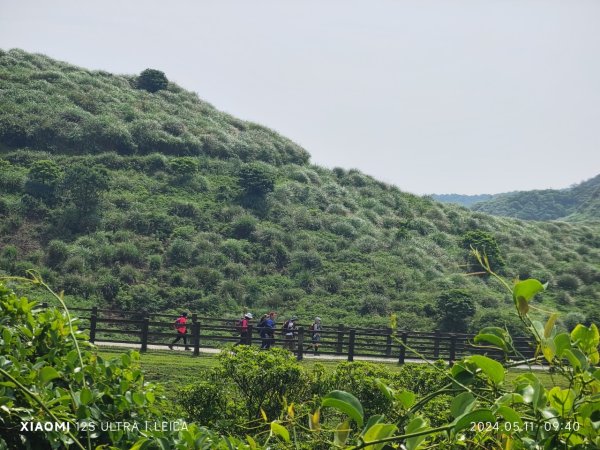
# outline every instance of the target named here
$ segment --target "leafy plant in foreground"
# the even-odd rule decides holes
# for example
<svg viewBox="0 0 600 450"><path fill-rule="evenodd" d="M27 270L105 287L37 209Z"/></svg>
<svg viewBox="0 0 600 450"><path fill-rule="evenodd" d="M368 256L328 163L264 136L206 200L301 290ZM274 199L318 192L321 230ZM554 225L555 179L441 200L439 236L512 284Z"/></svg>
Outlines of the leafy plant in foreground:
<svg viewBox="0 0 600 450"><path fill-rule="evenodd" d="M67 309L63 312L53 308L42 309L33 301L18 296L0 282L0 376L0 449L11 448L38 449L42 448L115 449L213 449L250 448L235 438L224 438L192 424L187 426L164 412L173 410L163 397L159 386L146 382L139 366L139 353L131 352L107 361L96 354L94 346L86 342L87 336L77 329L77 321L71 319ZM39 277L34 277L33 284L47 287ZM61 425L52 429L45 429L43 425L48 423ZM172 424L167 430L160 429L165 420ZM130 423L129 429L124 427L124 423ZM42 424L42 429L37 428L35 424Z"/></svg>

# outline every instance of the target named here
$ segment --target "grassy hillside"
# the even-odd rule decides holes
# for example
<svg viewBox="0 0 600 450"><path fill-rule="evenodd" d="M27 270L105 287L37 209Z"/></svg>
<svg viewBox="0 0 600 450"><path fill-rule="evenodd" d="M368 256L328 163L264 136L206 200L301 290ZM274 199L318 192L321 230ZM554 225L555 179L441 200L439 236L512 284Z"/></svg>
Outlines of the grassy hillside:
<svg viewBox="0 0 600 450"><path fill-rule="evenodd" d="M474 204L471 209L478 211L501 216L513 217L526 220L556 220L579 221L600 220L600 175L568 189L560 190L539 190L514 192L498 195L488 200Z"/></svg>
<svg viewBox="0 0 600 450"><path fill-rule="evenodd" d="M304 322L319 314L327 324L387 324L391 313L397 313L400 326L413 329L429 329L453 323L443 316L452 312L437 300L448 291L473 302L475 316L464 315L465 327L478 328L483 324L511 322L511 301L492 279L463 275L475 268L469 257L469 245L485 247L499 270L509 277L536 277L551 283L542 308L559 307L567 325L579 314L593 318L600 295L600 234L597 226L562 223L534 223L495 217L408 194L354 170L329 170L309 164L305 150L266 128L225 115L175 84L153 93L138 88L137 77L88 71L38 55L12 50L0 54L0 271L22 275L27 269L36 268L54 288L64 290L70 305L95 305L138 312L188 309L209 315L237 316L244 307L256 313L275 308L282 316L297 313Z"/></svg>

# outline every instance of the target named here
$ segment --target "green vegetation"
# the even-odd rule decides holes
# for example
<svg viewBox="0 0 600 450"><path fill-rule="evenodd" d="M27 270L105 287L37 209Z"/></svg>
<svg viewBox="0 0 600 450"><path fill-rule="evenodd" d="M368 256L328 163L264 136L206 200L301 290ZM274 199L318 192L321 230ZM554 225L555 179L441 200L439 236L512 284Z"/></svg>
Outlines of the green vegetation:
<svg viewBox="0 0 600 450"><path fill-rule="evenodd" d="M193 401L183 403L188 419L194 418L224 432L251 427L257 431L269 424L270 433L265 445L276 435L285 448L329 448L332 444L341 448L382 448L387 444L401 444L410 449L435 447L448 448L524 449L535 448L597 448L600 444L598 428L600 379L599 356L600 335L595 324L587 327L579 323L569 335L556 328L556 313L544 324L529 317L534 297L546 287L536 279L521 280L512 286L491 270L489 263L478 251L473 254L488 274L510 291L519 319L538 343L539 351L535 357L520 363L533 364L546 361L562 382L547 388L533 371L529 371L508 382L507 375L511 362L503 364L483 355L468 356L447 370L442 366L403 366L404 373L393 374L385 369L364 363L342 364L329 374L319 371L303 376L298 366L286 370L293 377L285 394L279 383L284 377L274 375L291 363L283 353L261 352L251 348L235 349L220 356L222 367L211 374L210 381L198 383L184 391ZM503 328L486 327L475 337L475 342L506 354L515 351L510 334ZM218 396L234 386L240 390L229 395L236 400L245 395L246 405L228 402L228 395ZM267 412L260 406L279 392L278 400L270 404ZM245 412L254 412L240 425L240 405ZM262 373L266 381L258 388L251 388Z"/></svg>
<svg viewBox="0 0 600 450"><path fill-rule="evenodd" d="M205 371L218 367L219 363L218 356L206 354L195 357L187 353L167 351L154 350L147 353L140 354L139 362L146 380L160 384L165 387L165 396L172 401L176 401L179 389L190 384L195 380L203 377ZM320 357L315 359L305 359L298 363L307 372L315 371L315 367L322 367L325 373L331 373L341 364L347 364L343 361L335 360L329 360ZM549 389L556 385L565 388L569 384L546 370L541 370L536 373L542 384ZM122 348L99 347L96 353L105 359L112 359L130 351ZM402 366L394 362L368 363L385 372L398 373L402 370ZM527 369L510 368L506 376L507 381L511 382L520 375L527 373ZM414 363L407 363L406 366L410 366Z"/></svg>
<svg viewBox="0 0 600 450"><path fill-rule="evenodd" d="M321 315L325 324L387 325L391 312L397 315L399 327L428 331L440 327L437 299L450 290L464 290L473 300L475 312L464 325L470 332L491 323L519 332L519 323L506 311L511 299L485 276L463 276L474 269L470 246L488 252L491 262L506 265L503 273L509 277L538 278L554 287L544 298L544 309L558 308L567 324L574 324L568 313L581 313L586 324L598 317L597 304L600 297L600 232L596 224L530 223L490 216L408 194L354 170L328 170L308 163L308 154L296 144L263 127L226 115L172 83L153 93L137 88L137 78L85 70L43 56L12 50L0 54L0 271L17 276L35 268L55 289L65 291L65 301L72 306L96 306L139 313L188 309L203 315L237 316L245 307L254 312L276 309L282 317L296 312L304 322ZM30 292L37 299L53 301L49 295Z"/></svg>
<svg viewBox="0 0 600 450"><path fill-rule="evenodd" d="M0 448L161 449L382 449L387 445L415 450L434 447L478 449L599 448L600 368L597 300L600 294L600 235L597 224L533 223L495 217L403 193L354 170L327 170L309 164L306 151L268 129L224 115L174 84L156 70L131 78L89 71L18 50L0 51L0 271L11 276L3 278L19 295L0 283ZM447 369L443 363L389 367L367 363L299 364L288 351L233 347L214 358L168 358L146 365L149 378L168 378L169 399L160 385L147 382L136 351L107 358L88 344L69 313L66 304L111 307L138 313L190 309L201 314L236 316L244 308L322 317L327 324L395 324L412 329L479 330L475 343L506 355L516 353L511 336L526 333L538 343L536 356L519 364L549 363L551 372L542 376L530 370L515 375L507 358L500 362L481 354L468 356ZM178 419L196 422L185 429L103 429L102 424L124 421L182 423ZM69 423L69 428L22 431L19 423ZM33 269L41 273L25 284L17 283ZM47 300L60 308L37 308L38 300ZM55 294L42 278L66 293ZM516 280L513 286L493 271ZM540 297L548 284L554 289ZM572 218L582 210L568 210ZM548 312L556 307L563 315Z"/></svg>
<svg viewBox="0 0 600 450"><path fill-rule="evenodd" d="M170 403L163 396L161 386L145 382L136 351L106 359L93 352L59 296L48 289L65 310L38 309L36 303L19 297L0 283L0 332L3 354L0 358L0 421L9 427L0 428L0 447L52 448L245 449L325 449L334 446L347 449L376 448L400 443L413 450L434 446L444 448L524 449L529 448L597 448L600 443L598 428L600 379L598 348L600 339L597 327L578 324L569 335L556 328L556 313L544 324L528 317L535 296L545 288L538 280L530 279L510 285L492 271L488 264L475 252L487 272L509 289L519 318L536 340L541 351L525 364L549 363L554 374L544 381L531 370L510 380L507 376L511 361L504 365L483 355L468 356L447 370L444 363L405 365L391 371L382 366L363 362L339 364L330 371L316 363L310 371L303 368L287 350L262 351L252 347L232 347L218 356L219 364L205 369L199 380L179 389ZM503 328L484 327L474 341L507 354L515 352L510 335ZM105 429L101 424L124 421L141 424L129 429ZM63 424L61 429L39 427L25 432L20 424L49 423ZM167 422L178 426L149 430L146 424ZM30 282L48 288L38 277Z"/></svg>
<svg viewBox="0 0 600 450"><path fill-rule="evenodd" d="M541 220L596 221L600 220L600 174L598 176L567 189L559 190L540 190L517 192L496 195L492 198L472 205L473 210L501 216L505 216L528 220Z"/></svg>
<svg viewBox="0 0 600 450"><path fill-rule="evenodd" d="M141 439L146 439L157 447L165 439L178 448L185 448L199 431L195 426L182 433L124 429L102 429L101 423L115 423L124 421L159 422L169 417L164 413L170 409L160 386L145 382L143 374L139 367L139 355L134 352L123 354L116 358L106 360L96 355L68 314L57 309L38 309L36 302L17 296L0 282L0 424L0 448L69 448L90 449L99 446L106 448L128 448ZM23 430L22 423L34 425L41 422L59 424L61 428Z"/></svg>

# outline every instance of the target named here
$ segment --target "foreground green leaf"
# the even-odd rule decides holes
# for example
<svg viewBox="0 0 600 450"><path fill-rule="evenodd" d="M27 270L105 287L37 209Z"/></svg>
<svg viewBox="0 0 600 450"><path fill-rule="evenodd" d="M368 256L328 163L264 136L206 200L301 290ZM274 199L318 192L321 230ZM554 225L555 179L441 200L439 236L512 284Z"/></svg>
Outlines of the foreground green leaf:
<svg viewBox="0 0 600 450"><path fill-rule="evenodd" d="M361 404L357 398L351 394L344 391L340 391L336 390L329 393L322 400L322 407L332 407L346 414L356 421L359 426L363 425L364 410Z"/></svg>

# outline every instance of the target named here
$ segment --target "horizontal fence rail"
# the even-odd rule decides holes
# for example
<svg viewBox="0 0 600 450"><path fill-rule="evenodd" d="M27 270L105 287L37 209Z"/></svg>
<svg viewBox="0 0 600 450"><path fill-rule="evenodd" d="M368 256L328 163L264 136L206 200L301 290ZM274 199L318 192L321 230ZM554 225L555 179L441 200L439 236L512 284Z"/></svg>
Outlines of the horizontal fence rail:
<svg viewBox="0 0 600 450"><path fill-rule="evenodd" d="M133 318L123 317L124 312L95 308L69 308L79 314L79 328L88 332L90 342L107 342L139 346L141 352L148 352L148 346L183 347L199 356L201 348L220 348L228 344L240 344L267 347L278 346L287 348L295 353L298 360L302 360L305 353L324 355L345 356L349 362L356 357L368 357L396 361L401 364L413 360L423 358L427 360L446 360L451 364L462 357L475 354L483 354L498 360L505 358L503 352L473 344L473 334L394 330L387 328L369 328L337 326L333 327L323 326L319 332L318 351L313 344L313 332L308 325L299 325L292 336L286 336L282 330L282 323L277 324L272 336L258 329L252 322L243 336L236 325L237 319L200 317L195 314L188 317L185 335L176 343L172 343L178 335L174 322L178 315L148 314ZM516 337L512 340L516 351L508 354L509 358L517 361L535 357L535 344L529 339Z"/></svg>

